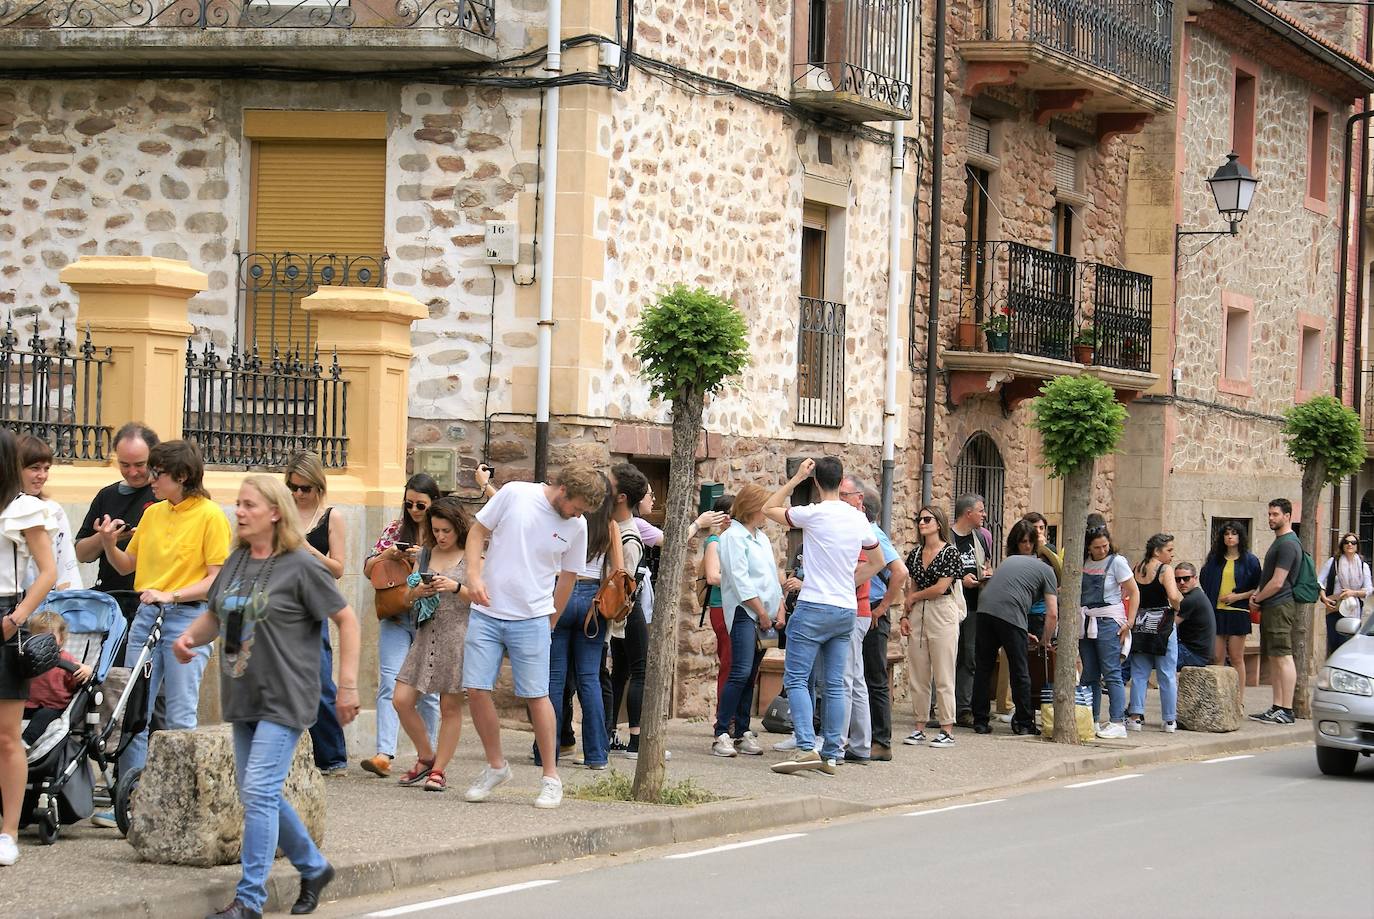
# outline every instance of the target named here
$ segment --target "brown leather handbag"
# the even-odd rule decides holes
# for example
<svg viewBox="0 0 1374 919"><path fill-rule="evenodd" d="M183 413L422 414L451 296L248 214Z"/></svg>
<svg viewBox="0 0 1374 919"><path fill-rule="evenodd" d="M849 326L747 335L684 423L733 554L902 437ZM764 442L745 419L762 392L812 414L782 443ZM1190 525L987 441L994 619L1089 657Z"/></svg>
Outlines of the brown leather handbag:
<svg viewBox="0 0 1374 919"><path fill-rule="evenodd" d="M409 563L404 561L379 558L372 567L369 577L370 582L375 591L375 611L379 620L391 619L407 613L413 608L407 597L407 579L412 570Z"/></svg>
<svg viewBox="0 0 1374 919"><path fill-rule="evenodd" d="M612 531L607 560L600 587L584 619L584 634L590 637L595 636L599 630L598 617L612 623L623 621L632 610L636 592L636 583L625 568L622 540L626 538L640 538L635 534L622 534L618 525L613 520L610 524Z"/></svg>

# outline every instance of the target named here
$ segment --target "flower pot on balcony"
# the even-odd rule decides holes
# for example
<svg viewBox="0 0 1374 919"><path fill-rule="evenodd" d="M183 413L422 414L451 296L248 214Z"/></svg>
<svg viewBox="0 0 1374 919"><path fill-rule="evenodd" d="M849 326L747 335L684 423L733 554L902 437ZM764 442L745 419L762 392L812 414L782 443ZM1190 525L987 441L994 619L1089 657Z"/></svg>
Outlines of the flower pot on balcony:
<svg viewBox="0 0 1374 919"><path fill-rule="evenodd" d="M959 321L957 328L956 344L959 351L973 351L976 347L978 323L970 321Z"/></svg>
<svg viewBox="0 0 1374 919"><path fill-rule="evenodd" d="M985 334L988 351L993 352L1005 352L1009 351L1009 332L1005 331L1000 332L996 331L986 330Z"/></svg>
<svg viewBox="0 0 1374 919"><path fill-rule="evenodd" d="M1093 358L1094 349L1092 345L1075 344L1073 348L1075 361L1080 364L1091 365Z"/></svg>

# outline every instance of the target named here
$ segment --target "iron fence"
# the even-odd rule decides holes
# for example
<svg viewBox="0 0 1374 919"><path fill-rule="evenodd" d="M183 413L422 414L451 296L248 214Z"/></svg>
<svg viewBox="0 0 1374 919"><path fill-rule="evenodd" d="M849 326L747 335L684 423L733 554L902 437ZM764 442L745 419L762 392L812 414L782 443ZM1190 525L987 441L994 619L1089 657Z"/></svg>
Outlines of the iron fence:
<svg viewBox="0 0 1374 919"><path fill-rule="evenodd" d="M278 468L284 465L295 451L311 451L319 454L326 468L344 468L348 459L347 405L349 383L344 379L335 354L327 370L320 363L317 351L312 357L275 352L265 361L254 346L241 354L237 342L226 361L207 342L198 354L190 341L187 346L183 436L199 445L207 465Z"/></svg>
<svg viewBox="0 0 1374 919"><path fill-rule="evenodd" d="M250 252L238 254L238 311L245 328L241 328L240 339L253 342L262 353L311 353L315 348L313 325L299 302L323 286L382 287L385 280L385 256L369 254L306 254L287 252Z"/></svg>
<svg viewBox="0 0 1374 919"><path fill-rule="evenodd" d="M363 28L460 30L495 39L494 0L0 0L0 28L31 29L155 28L160 29L246 29L259 28L302 29L321 28L340 29Z"/></svg>
<svg viewBox="0 0 1374 919"><path fill-rule="evenodd" d="M797 388L798 392L797 424L839 428L843 423L845 376L845 304L802 296L800 303Z"/></svg>
<svg viewBox="0 0 1374 919"><path fill-rule="evenodd" d="M1072 257L1010 241L975 241L960 244L960 316L964 321L976 323L992 333L990 348L1057 359L1069 359L1076 311L1077 263Z"/></svg>
<svg viewBox="0 0 1374 919"><path fill-rule="evenodd" d="M111 363L111 349L95 347L88 327L79 345L68 339L64 320L55 339L47 342L40 334L38 316L34 317L32 335L23 342L16 333L11 319L7 319L0 346L0 424L19 434L30 434L49 444L57 461L104 460L110 452L111 427L102 424L101 409L105 367Z"/></svg>
<svg viewBox="0 0 1374 919"><path fill-rule="evenodd" d="M910 113L912 106L912 42L915 8L914 0L809 0L807 64L825 70L837 91L849 93Z"/></svg>
<svg viewBox="0 0 1374 919"><path fill-rule="evenodd" d="M1092 286L1092 313L1085 325L1092 333L1093 361L1095 365L1150 373L1152 337L1152 276L1102 264L1093 264L1085 267L1085 276L1090 277Z"/></svg>
<svg viewBox="0 0 1374 919"><path fill-rule="evenodd" d="M1169 96L1171 86L1172 34L1172 0L1031 0L1029 40L1055 49L1159 94Z"/></svg>
<svg viewBox="0 0 1374 919"><path fill-rule="evenodd" d="M1374 365L1366 365L1361 371L1361 414L1365 443L1374 443ZM1373 502L1370 508L1374 508Z"/></svg>

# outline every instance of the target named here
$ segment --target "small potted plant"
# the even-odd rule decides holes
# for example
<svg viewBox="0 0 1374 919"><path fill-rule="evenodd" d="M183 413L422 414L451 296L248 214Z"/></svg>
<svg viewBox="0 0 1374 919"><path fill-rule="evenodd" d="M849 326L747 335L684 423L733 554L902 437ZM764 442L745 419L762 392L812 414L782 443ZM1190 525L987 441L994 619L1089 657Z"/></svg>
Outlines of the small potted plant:
<svg viewBox="0 0 1374 919"><path fill-rule="evenodd" d="M1089 325L1084 325L1078 331L1073 342L1074 360L1081 364L1090 365L1093 360L1095 337L1093 328Z"/></svg>
<svg viewBox="0 0 1374 919"><path fill-rule="evenodd" d="M982 324L988 350L994 352L1005 352L1009 350L1010 323L1010 307L1000 307L992 310Z"/></svg>

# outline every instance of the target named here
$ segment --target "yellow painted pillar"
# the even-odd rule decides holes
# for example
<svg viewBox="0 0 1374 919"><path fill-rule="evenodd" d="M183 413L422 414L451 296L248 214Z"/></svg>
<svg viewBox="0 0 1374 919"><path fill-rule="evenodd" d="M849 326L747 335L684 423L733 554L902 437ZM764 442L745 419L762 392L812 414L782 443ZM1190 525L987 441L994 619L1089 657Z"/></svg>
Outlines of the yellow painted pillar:
<svg viewBox="0 0 1374 919"><path fill-rule="evenodd" d="M360 482L365 492L363 503L372 506L398 505L405 478L409 384L408 373L412 354L410 324L428 315L426 307L409 294L381 288L323 287L301 301L301 305L318 325L318 344L322 364L335 352L344 377L348 382L347 430L349 439L347 473Z"/></svg>
<svg viewBox="0 0 1374 919"><path fill-rule="evenodd" d="M112 349L112 362L104 368L100 410L101 423L116 428L130 421L141 421L150 427L164 440L179 438L182 432L186 346L194 327L187 320L189 299L208 288L207 276L183 261L148 257L108 257L82 257L62 270L58 278L73 289L79 296L78 325L90 327L94 344Z"/></svg>

